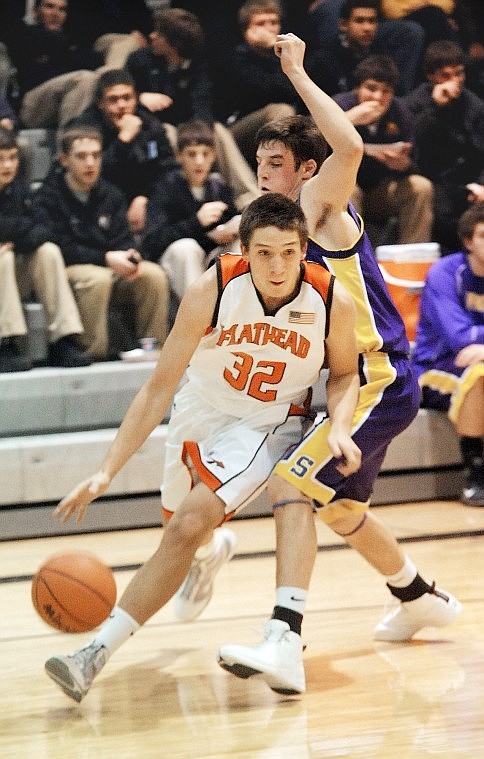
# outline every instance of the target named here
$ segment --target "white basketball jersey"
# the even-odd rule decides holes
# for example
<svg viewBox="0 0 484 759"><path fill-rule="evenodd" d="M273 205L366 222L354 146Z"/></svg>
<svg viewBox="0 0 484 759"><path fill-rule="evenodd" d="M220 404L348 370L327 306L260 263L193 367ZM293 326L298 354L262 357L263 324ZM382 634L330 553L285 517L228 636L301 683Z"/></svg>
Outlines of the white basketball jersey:
<svg viewBox="0 0 484 759"><path fill-rule="evenodd" d="M188 378L194 389L219 412L245 418L256 414L259 423L279 423L292 413L302 413L301 407L308 395L308 390L317 380L324 361L324 341L329 328L329 318L334 279L332 275L318 264L304 262L301 266L301 279L298 293L291 302L283 306L273 315L267 315L252 281L248 263L240 256L228 254L217 259L219 297L211 328L202 339L193 356L187 371Z"/></svg>

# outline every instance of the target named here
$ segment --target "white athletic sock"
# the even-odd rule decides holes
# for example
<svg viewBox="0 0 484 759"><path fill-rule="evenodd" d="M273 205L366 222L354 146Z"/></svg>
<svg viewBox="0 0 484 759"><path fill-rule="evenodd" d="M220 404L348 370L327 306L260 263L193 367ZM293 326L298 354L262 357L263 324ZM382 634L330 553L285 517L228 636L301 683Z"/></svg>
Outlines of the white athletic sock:
<svg viewBox="0 0 484 759"><path fill-rule="evenodd" d="M110 656L130 637L140 628L140 624L124 610L118 606L115 606L104 624L91 643L101 644L106 648L109 656Z"/></svg>
<svg viewBox="0 0 484 759"><path fill-rule="evenodd" d="M290 586L282 586L276 589L276 605L292 610L302 615L303 615L305 610L307 597L307 590Z"/></svg>
<svg viewBox="0 0 484 759"><path fill-rule="evenodd" d="M385 578L388 584L394 587L402 588L410 585L417 575L417 569L411 560L405 555L405 560L402 568L396 573Z"/></svg>

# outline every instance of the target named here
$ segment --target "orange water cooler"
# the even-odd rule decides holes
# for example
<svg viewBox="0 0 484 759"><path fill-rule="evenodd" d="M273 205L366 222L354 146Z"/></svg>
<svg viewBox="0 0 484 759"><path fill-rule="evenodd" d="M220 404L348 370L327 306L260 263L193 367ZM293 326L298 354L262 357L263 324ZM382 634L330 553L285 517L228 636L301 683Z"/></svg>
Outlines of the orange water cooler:
<svg viewBox="0 0 484 759"><path fill-rule="evenodd" d="M419 314L420 297L425 281L426 276L431 266L440 256L440 244L431 242L426 243L387 245L377 246L376 253L379 266L391 296L404 322L408 339L414 342Z"/></svg>

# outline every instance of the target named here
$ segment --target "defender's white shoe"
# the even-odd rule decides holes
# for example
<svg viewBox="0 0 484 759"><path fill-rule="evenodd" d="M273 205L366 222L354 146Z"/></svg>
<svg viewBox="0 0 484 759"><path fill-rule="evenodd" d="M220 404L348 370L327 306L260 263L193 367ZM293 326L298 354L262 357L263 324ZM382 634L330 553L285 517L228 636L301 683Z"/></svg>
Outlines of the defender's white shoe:
<svg viewBox="0 0 484 759"><path fill-rule="evenodd" d="M107 652L105 647L99 644L91 644L70 655L58 655L51 658L45 663L45 669L48 676L62 689L65 694L79 703L87 693L95 677L107 662Z"/></svg>
<svg viewBox="0 0 484 759"><path fill-rule="evenodd" d="M420 597L412 601L402 602L379 622L374 631L374 639L384 641L404 641L409 639L423 627L443 627L454 621L460 613L462 608L461 603L449 593L437 588L433 585L432 592L425 593Z"/></svg>
<svg viewBox="0 0 484 759"><path fill-rule="evenodd" d="M235 551L237 540L233 531L224 527L214 529L214 552L208 557L201 559L194 558L186 578L174 597L174 612L177 619L181 621L190 621L196 619L208 604L213 594L213 587L216 574L224 563L231 559Z"/></svg>
<svg viewBox="0 0 484 759"><path fill-rule="evenodd" d="M251 647L236 645L225 645L218 651L218 663L224 669L238 677L245 679L251 677L262 680L275 692L285 695L291 695L305 692L305 675L302 655L303 647L301 636L291 631L287 623L276 619L272 619L266 623L264 639L259 645Z"/></svg>

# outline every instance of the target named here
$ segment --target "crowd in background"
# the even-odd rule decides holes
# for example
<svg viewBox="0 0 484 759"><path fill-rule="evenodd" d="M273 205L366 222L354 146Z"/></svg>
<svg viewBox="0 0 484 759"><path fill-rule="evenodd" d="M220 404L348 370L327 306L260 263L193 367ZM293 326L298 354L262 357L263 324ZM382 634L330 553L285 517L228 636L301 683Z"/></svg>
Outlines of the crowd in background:
<svg viewBox="0 0 484 759"><path fill-rule="evenodd" d="M2 0L0 10L0 371L18 371L30 368L20 342L27 330L21 302L29 298L41 300L47 312L50 366L78 366L117 357L119 351L135 347L155 316L163 321L154 336L161 344L182 294L221 251L237 248L239 212L257 196L255 137L259 128L274 119L306 112L282 71L272 48L279 32L294 32L306 41L306 68L312 79L339 103L363 138L365 149L352 201L379 242L410 244L436 241L443 256L462 250L458 219L474 204L484 202L484 71L483 8L480 0L252 0L161 1L127 0ZM42 128L56 133L57 145L49 171L35 187L29 185L29 130ZM142 307L149 288L156 294L153 314Z"/></svg>

